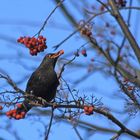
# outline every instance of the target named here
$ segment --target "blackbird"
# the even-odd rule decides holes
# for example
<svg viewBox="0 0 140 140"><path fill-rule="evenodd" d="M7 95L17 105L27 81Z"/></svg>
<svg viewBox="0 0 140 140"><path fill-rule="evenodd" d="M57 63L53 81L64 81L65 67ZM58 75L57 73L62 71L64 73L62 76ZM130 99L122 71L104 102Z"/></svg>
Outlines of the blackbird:
<svg viewBox="0 0 140 140"><path fill-rule="evenodd" d="M64 52L65 51L61 50L56 53L51 53L46 55L43 60L39 66L32 74L27 83L26 89L26 93L30 95L32 95L36 97L40 97L49 102L53 99L55 98L57 88L59 84L59 79L58 81L57 75L54 69L55 67L55 65L59 56L63 54ZM29 102L32 98L29 97L29 100L28 98L24 100L24 101L21 108L17 111L21 112L23 111L27 113L32 107L29 103Z"/></svg>

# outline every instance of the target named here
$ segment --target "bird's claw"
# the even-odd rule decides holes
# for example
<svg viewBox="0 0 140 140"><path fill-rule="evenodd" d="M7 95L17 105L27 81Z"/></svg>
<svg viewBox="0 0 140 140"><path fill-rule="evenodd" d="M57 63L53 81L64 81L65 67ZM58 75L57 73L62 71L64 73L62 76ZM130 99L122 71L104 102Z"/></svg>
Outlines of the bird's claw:
<svg viewBox="0 0 140 140"><path fill-rule="evenodd" d="M40 101L43 106L47 104L46 100L40 97L38 97L39 101L39 103Z"/></svg>

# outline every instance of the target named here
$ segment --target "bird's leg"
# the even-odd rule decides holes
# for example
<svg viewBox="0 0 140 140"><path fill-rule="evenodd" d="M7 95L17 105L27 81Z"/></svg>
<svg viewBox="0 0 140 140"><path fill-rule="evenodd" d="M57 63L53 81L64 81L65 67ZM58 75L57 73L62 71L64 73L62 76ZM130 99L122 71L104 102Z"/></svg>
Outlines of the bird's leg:
<svg viewBox="0 0 140 140"><path fill-rule="evenodd" d="M39 103L41 103L44 107L47 103L46 100L40 97L37 97Z"/></svg>

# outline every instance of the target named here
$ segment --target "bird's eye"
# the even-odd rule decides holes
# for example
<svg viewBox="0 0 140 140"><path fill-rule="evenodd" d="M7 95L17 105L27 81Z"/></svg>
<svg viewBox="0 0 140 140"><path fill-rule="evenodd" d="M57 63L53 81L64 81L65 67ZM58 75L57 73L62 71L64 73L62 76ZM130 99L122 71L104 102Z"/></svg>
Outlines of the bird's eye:
<svg viewBox="0 0 140 140"><path fill-rule="evenodd" d="M49 58L51 58L51 55L48 55Z"/></svg>
<svg viewBox="0 0 140 140"><path fill-rule="evenodd" d="M46 58L52 58L52 54L48 54L47 56L46 54Z"/></svg>
<svg viewBox="0 0 140 140"><path fill-rule="evenodd" d="M49 54L48 57L52 59L55 58L55 54Z"/></svg>

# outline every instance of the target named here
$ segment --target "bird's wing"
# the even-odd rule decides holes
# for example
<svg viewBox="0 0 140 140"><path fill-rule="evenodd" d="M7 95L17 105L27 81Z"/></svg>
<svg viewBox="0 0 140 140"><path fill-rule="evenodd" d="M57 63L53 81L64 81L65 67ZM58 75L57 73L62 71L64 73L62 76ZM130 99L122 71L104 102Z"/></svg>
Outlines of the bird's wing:
<svg viewBox="0 0 140 140"><path fill-rule="evenodd" d="M36 72L37 71L33 72L29 79L27 83L26 90L27 93L30 94L32 93L30 93L33 88L35 85L36 84L38 83L39 79L38 74L37 76Z"/></svg>
<svg viewBox="0 0 140 140"><path fill-rule="evenodd" d="M56 73L53 71L52 70L50 74L50 72L45 72L35 71L31 76L27 84L26 91L27 93L32 94L38 97L41 97L49 101L53 99L55 96L57 87L59 84L59 83Z"/></svg>

